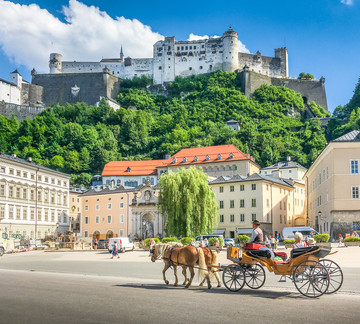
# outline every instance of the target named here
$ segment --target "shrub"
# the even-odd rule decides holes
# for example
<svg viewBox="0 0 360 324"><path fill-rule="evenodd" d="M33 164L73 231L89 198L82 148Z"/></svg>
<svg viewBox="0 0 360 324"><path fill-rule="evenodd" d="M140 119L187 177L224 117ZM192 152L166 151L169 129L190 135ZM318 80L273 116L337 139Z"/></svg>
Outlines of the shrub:
<svg viewBox="0 0 360 324"><path fill-rule="evenodd" d="M146 246L150 246L150 244L151 238L148 238L144 240L144 245ZM158 238L154 238L156 244L160 243L160 239Z"/></svg>
<svg viewBox="0 0 360 324"><path fill-rule="evenodd" d="M181 239L181 243L184 245L190 245L191 240L193 240L195 243L195 239L193 238L188 237L184 237Z"/></svg>
<svg viewBox="0 0 360 324"><path fill-rule="evenodd" d="M162 239L162 243L177 242L178 242L178 239L175 237L165 237Z"/></svg>
<svg viewBox="0 0 360 324"><path fill-rule="evenodd" d="M318 235L314 235L314 237L313 237L317 243L325 243L329 241L330 237L330 235L328 234L316 234Z"/></svg>
<svg viewBox="0 0 360 324"><path fill-rule="evenodd" d="M216 244L216 239L218 238L219 240L219 247L222 247L224 243L224 240L223 239L219 237L219 238L217 237L210 237L209 240L209 245L211 246L215 246Z"/></svg>
<svg viewBox="0 0 360 324"><path fill-rule="evenodd" d="M240 242L244 242L245 243L249 241L250 237L246 235L238 235L238 237L240 241Z"/></svg>
<svg viewBox="0 0 360 324"><path fill-rule="evenodd" d="M357 237L351 236L346 238L345 237L344 242L360 242L360 237Z"/></svg>
<svg viewBox="0 0 360 324"><path fill-rule="evenodd" d="M282 243L287 244L294 244L295 242L295 240L284 240L284 242Z"/></svg>

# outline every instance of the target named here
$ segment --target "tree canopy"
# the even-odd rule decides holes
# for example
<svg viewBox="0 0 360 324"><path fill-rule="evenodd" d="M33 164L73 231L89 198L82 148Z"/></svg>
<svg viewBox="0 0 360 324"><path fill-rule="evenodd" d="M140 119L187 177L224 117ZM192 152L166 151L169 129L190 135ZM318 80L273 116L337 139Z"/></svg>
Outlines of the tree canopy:
<svg viewBox="0 0 360 324"><path fill-rule="evenodd" d="M219 72L185 78L177 77L175 81L169 84L166 91L161 87L152 85L151 80L145 77L125 81L117 99L121 106L118 110L111 109L103 99L98 106L89 106L83 103L69 104L62 106L56 105L48 108L31 120L27 119L20 123L16 120L0 116L0 151L7 154L15 153L20 157L26 158L31 156L35 162L72 175L71 183L87 185L92 175L100 173L107 162L117 160L163 159L166 154L173 154L184 148L228 144L233 144L245 153L251 154L261 166L266 166L285 159L289 156L306 167L310 165L325 146L326 140L319 120L306 118L304 111L304 104L301 94L287 88L265 85L258 88L250 99L241 92L241 83L237 73ZM224 124L232 118L240 122L240 131L236 132ZM327 114L322 107L310 103L319 118Z"/></svg>
<svg viewBox="0 0 360 324"><path fill-rule="evenodd" d="M193 237L202 234L212 234L217 224L218 206L215 199L215 194L208 185L207 176L200 168L191 167L187 169L182 168L176 172L171 172L162 175L159 181L160 194L159 199L159 203L161 211L164 216L166 235Z"/></svg>

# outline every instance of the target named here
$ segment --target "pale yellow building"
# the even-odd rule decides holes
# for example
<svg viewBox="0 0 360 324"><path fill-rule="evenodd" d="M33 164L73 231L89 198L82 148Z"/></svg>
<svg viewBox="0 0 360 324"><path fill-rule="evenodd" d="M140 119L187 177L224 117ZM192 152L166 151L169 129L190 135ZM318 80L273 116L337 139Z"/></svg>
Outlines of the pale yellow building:
<svg viewBox="0 0 360 324"><path fill-rule="evenodd" d="M307 170L307 169L298 163L294 161L292 161L290 156L288 156L286 161L284 161L278 162L270 166L265 167L261 169L260 174L263 175L272 175L285 179L287 179L302 180Z"/></svg>
<svg viewBox="0 0 360 324"><path fill-rule="evenodd" d="M226 237L234 237L238 233L250 234L252 230L252 221L256 219L260 221L263 229L266 234L276 234L281 232L283 227L290 226L298 226L305 225L305 183L299 180L286 180L274 177L256 174L246 177L239 175L232 177L218 177L216 180L208 182L215 194L219 207L219 222L217 232L222 234Z"/></svg>
<svg viewBox="0 0 360 324"><path fill-rule="evenodd" d="M81 197L82 195L86 190L83 188L74 187L70 187L70 198L69 203L70 201L69 212L69 230L73 232L76 235L80 234L81 217L82 207L82 201Z"/></svg>
<svg viewBox="0 0 360 324"><path fill-rule="evenodd" d="M305 176L308 195L308 221L310 226L312 226L321 233L327 233L336 239L340 233L343 235L359 229L360 219L360 131L353 131L330 142L317 158L307 172Z"/></svg>

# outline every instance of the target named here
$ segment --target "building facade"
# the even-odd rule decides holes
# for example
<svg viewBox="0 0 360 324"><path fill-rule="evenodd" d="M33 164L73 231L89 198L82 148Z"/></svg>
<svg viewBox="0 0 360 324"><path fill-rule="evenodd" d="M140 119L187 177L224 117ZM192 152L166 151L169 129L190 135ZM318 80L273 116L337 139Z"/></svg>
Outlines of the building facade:
<svg viewBox="0 0 360 324"><path fill-rule="evenodd" d="M328 233L334 238L338 238L339 234L351 233L354 230L359 230L360 222L360 172L359 168L360 160L360 131L353 131L330 142L317 158L307 172L305 176L308 195L308 223L321 233Z"/></svg>
<svg viewBox="0 0 360 324"><path fill-rule="evenodd" d="M269 176L260 175L256 173L246 177L238 175L231 177L219 177L215 180L208 183L214 192L219 206L219 215L218 232L224 234L225 237L235 237L236 234L250 234L252 230L252 221L256 219L261 222L263 231L267 234L275 234L280 233L284 227L305 225L305 184L302 182L289 182L285 180Z"/></svg>
<svg viewBox="0 0 360 324"><path fill-rule="evenodd" d="M265 167L261 169L260 174L265 175L271 175L285 179L287 179L302 180L307 170L307 169L298 163L294 161L291 161L291 156L287 156L287 161L284 161L278 162L270 166Z"/></svg>
<svg viewBox="0 0 360 324"><path fill-rule="evenodd" d="M125 189L123 186L99 186L97 187L93 187L85 193L81 195L82 205L81 236L86 237L91 237L95 236L99 239L105 239L111 237L121 237L130 235L132 231L131 214L130 206L133 198L133 191Z"/></svg>
<svg viewBox="0 0 360 324"><path fill-rule="evenodd" d="M81 197L82 195L86 190L83 188L74 187L70 187L69 213L69 230L73 232L75 235L79 235L81 232L81 221L82 205L82 201Z"/></svg>
<svg viewBox="0 0 360 324"><path fill-rule="evenodd" d="M14 234L19 234L30 237L32 239L39 239L60 232L64 232L69 229L69 182L70 176L36 164L31 161L27 161L19 158L14 155L10 156L4 154L0 154L0 223L2 227L10 236Z"/></svg>

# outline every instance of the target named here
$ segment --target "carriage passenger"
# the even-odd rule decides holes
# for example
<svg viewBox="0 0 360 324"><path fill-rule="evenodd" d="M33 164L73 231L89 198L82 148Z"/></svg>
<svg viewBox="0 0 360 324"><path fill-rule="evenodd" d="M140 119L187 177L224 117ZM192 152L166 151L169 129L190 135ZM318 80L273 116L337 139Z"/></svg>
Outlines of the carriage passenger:
<svg viewBox="0 0 360 324"><path fill-rule="evenodd" d="M307 243L303 241L303 237L302 233L298 232L296 232L294 236L295 240L295 242L292 246L293 249L302 248L306 247L307 245Z"/></svg>

